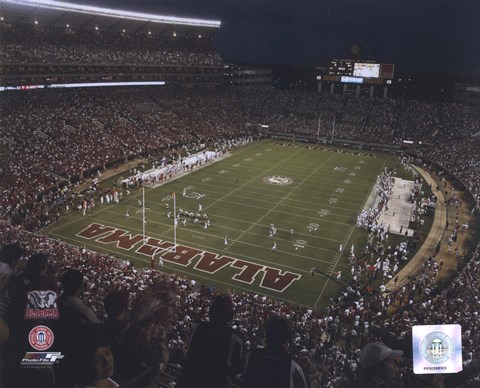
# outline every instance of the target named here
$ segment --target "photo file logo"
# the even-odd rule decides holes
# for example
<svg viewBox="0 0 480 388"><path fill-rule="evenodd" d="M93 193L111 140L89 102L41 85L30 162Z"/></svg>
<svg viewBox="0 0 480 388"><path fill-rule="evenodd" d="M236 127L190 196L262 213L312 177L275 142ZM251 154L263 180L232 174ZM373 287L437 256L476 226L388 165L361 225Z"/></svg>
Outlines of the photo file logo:
<svg viewBox="0 0 480 388"><path fill-rule="evenodd" d="M60 352L26 352L26 353L20 364L23 367L46 367L51 366L65 357Z"/></svg>

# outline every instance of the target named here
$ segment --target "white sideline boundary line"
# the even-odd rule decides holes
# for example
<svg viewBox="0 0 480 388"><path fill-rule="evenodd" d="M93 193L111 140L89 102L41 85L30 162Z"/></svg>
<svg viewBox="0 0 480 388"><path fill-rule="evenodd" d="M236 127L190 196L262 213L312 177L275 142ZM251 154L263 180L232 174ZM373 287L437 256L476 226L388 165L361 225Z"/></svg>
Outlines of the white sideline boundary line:
<svg viewBox="0 0 480 388"><path fill-rule="evenodd" d="M324 292L330 279L328 277L314 305L314 308L316 308L318 303ZM345 248L348 244L348 242L356 226L356 222L351 228L350 231L346 237L344 244ZM340 259L342 257L341 252L339 252L337 258L334 263L334 265L330 273L330 275L332 275L337 266ZM379 171L383 171L384 168L387 161L386 159L385 159L383 164ZM368 193L365 200L365 204L366 204L371 193L372 192ZM373 191L373 188L375 184L371 187Z"/></svg>

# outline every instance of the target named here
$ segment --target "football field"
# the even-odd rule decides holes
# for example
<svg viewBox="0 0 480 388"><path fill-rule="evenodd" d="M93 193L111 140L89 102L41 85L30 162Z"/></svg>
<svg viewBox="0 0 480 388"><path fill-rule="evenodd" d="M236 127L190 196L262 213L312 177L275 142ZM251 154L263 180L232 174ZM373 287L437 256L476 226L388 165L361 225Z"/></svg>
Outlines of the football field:
<svg viewBox="0 0 480 388"><path fill-rule="evenodd" d="M364 207L377 177L385 166L395 162L390 155L352 150L335 150L321 146L270 140L251 143L235 150L226 158L178 177L155 188L136 189L129 195L124 194L119 204L98 204L83 217L78 211L52 227L48 232L50 236L133 262L136 267L150 266L153 257L156 264L162 259L164 271L187 276L206 286L222 290L252 291L296 304L318 308L323 306L338 290L341 285L336 279L336 272L349 272L346 254L340 255L340 245L349 249L352 243L363 245L364 232L359 232L355 225L357 216ZM175 229L173 213L181 215ZM143 222L143 206L147 222Z"/></svg>

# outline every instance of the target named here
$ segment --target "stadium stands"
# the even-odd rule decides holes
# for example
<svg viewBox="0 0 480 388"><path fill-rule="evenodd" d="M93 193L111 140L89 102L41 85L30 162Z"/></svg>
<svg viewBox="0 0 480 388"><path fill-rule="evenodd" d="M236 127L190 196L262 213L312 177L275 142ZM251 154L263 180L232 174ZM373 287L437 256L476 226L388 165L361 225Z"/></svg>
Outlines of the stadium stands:
<svg viewBox="0 0 480 388"><path fill-rule="evenodd" d="M3 49L0 55L0 61L4 64L21 64L25 67L29 64L79 64L138 65L219 66L223 64L218 52L214 49L212 40L199 38L171 36L167 38L145 34L132 34L113 32L77 30L72 29L46 26L26 25L14 25L6 23L0 23L0 29Z"/></svg>
<svg viewBox="0 0 480 388"><path fill-rule="evenodd" d="M150 90L106 91L87 93L58 93L52 92L2 95L1 114L1 138L7 150L3 157L0 186L3 191L1 217L17 218L18 214L25 215L24 207L37 201L50 202L63 195L57 191L38 198L50 188L61 183L65 190L71 190L76 182L106 168L133 158L159 155L163 150L180 145L196 143L246 134L246 122L263 122L276 132L291 133L313 139L331 137L333 121L335 116L335 139L346 139L379 144L401 144L404 139L421 140L426 145L413 149L417 154L435 162L463 182L478 202L480 198L478 152L480 145L480 114L476 107L456 104L422 103L411 101L379 100L320 95L306 92L280 91L271 89L237 90L229 88L220 88L215 90ZM318 116L322 116L322 125L318 128Z"/></svg>
<svg viewBox="0 0 480 388"><path fill-rule="evenodd" d="M389 338L399 342L408 337L408 329L417 322L443 323L460 323L466 332L464 338L465 354L472 355L467 364L478 362L478 350L480 343L478 332L478 295L480 272L480 254L478 248L455 281L441 293L435 294L433 286L428 287L430 277L427 273L413 280L395 295L386 298L380 293L368 293L359 286L366 280L359 281L357 291L343 293L322 312L316 312L306 308L292 306L261 295L241 292L231 292L236 312L232 325L246 338L247 347L252 350L263 342L263 329L266 319L273 314L284 316L293 324L293 339L290 348L314 386L326 386L329 382L334 386L351 380L358 365L358 354L356 350L360 344L379 338ZM52 273L59 278L67 268L78 268L85 276L86 286L82 298L97 314L101 319L105 319L103 304L104 297L112 290L129 290L132 301L159 282L169 282L175 286L177 296L176 317L169 332L168 340L171 362L182 362L188 336L194 323L207 317L211 301L215 293L187 278L175 275L169 275L153 270L137 270L127 263L109 256L66 244L56 240L9 226L3 226L1 241L2 245L15 240L27 249L27 254L42 252L48 255ZM413 298L412 293L427 294L425 301L410 305L407 298ZM400 306L398 313L387 319L388 304ZM455 307L460 303L466 307L460 311Z"/></svg>
<svg viewBox="0 0 480 388"><path fill-rule="evenodd" d="M0 230L0 245L18 241L30 255L39 252L48 254L52 273L59 279L67 268L76 268L84 274L87 285L83 297L100 319L105 320L103 299L112 290L128 290L132 301L159 282L169 283L176 288L176 316L168 332L168 345L171 363L183 362L188 336L194 323L208 316L208 310L215 293L189 279L152 270L137 270L128 263L113 257L66 244L34 233L60 216L58 204L70 204L70 194L79 183L101 171L135 158L160 156L182 146L214 142L247 135L246 123L257 122L267 123L272 131L308 137L313 140L330 138L335 124L334 138L373 143L401 145L406 138L424 142L410 151L439 165L465 184L479 205L480 195L480 113L477 107L467 105L353 98L265 88L248 90L229 88L181 90L183 89L134 89L87 92L4 92L0 98L0 139L3 149L0 161L0 219L5 220ZM313 386L340 386L353 378L358 367L359 357L357 350L363 343L380 338L401 343L408 339L408 329L417 322L460 323L464 329L465 367L478 365L480 359L479 306L480 253L479 246L473 254L459 257L460 272L453 282L440 292L432 282L432 270L426 262L425 271L395 293L387 296L366 288L368 270L358 279L350 278L349 287L322 312L294 306L261 295L231 291L236 313L232 324L245 337L248 348L253 349L263 342L265 321L272 315L285 316L293 325L292 351ZM32 27L27 41L24 29L2 23L1 30L4 48L0 55L1 63L66 63L82 61L91 64L143 64L220 65L222 61L209 42L165 39L150 40L149 36L127 36L93 31L89 33ZM412 376L406 363L403 367L405 376Z"/></svg>

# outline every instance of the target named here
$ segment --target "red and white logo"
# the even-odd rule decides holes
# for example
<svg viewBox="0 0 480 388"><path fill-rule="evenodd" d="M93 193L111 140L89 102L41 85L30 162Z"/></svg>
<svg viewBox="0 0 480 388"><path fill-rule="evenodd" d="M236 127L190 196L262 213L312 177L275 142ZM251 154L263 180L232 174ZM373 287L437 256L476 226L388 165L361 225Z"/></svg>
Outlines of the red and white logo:
<svg viewBox="0 0 480 388"><path fill-rule="evenodd" d="M40 325L33 328L30 332L28 337L30 345L37 351L42 351L46 350L50 348L54 341L54 335L52 330L46 326Z"/></svg>

